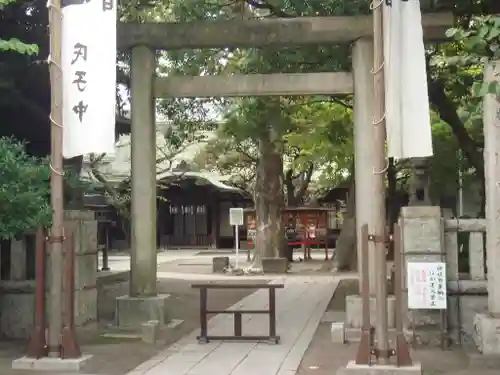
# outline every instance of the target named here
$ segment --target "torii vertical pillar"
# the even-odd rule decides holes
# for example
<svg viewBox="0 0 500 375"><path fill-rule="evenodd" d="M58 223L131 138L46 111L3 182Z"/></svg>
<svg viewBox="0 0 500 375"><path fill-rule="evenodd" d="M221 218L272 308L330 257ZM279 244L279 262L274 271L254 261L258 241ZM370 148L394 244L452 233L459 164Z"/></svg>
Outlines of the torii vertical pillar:
<svg viewBox="0 0 500 375"><path fill-rule="evenodd" d="M488 313L477 314L474 321L475 342L480 352L486 355L500 356L500 95L486 94L484 101L484 130L485 146L484 150L486 201L486 234L488 307ZM496 82L500 85L500 60L493 60L486 65L484 74L486 83Z"/></svg>
<svg viewBox="0 0 500 375"><path fill-rule="evenodd" d="M373 91L373 76L371 72L373 65L373 41L367 38L356 41L353 46L352 57L354 84L354 138L355 160L355 205L357 246L358 269L361 273L361 228L368 223L369 230L373 227L375 216L372 201L373 189L375 176L373 172L374 146L373 137ZM370 243L369 260L370 295L375 293L375 263L373 243Z"/></svg>
<svg viewBox="0 0 500 375"><path fill-rule="evenodd" d="M362 250L362 226L367 223L369 232L375 227L376 216L372 198L375 193L373 188L377 183L373 181L378 177L374 174L374 143L373 106L374 81L372 73L374 55L373 38L363 38L354 42L352 52L352 61L354 84L354 137L355 159L355 204L358 270L361 274ZM357 330L362 329L362 301L360 295L348 295L346 299L346 328ZM369 242L369 256L368 261L370 297L370 319L373 325L376 320L376 311L375 288L376 284L375 251L373 242ZM388 322L389 328L395 328L395 309L396 305L394 296L388 296Z"/></svg>
<svg viewBox="0 0 500 375"><path fill-rule="evenodd" d="M130 295L117 298L116 324L121 328L139 328L142 323L154 320L161 324L165 322L164 313L167 296L158 295L156 286L157 278L156 210L156 149L155 106L153 92L156 64L155 50L143 45L139 45L132 48L131 67L131 192L131 254Z"/></svg>

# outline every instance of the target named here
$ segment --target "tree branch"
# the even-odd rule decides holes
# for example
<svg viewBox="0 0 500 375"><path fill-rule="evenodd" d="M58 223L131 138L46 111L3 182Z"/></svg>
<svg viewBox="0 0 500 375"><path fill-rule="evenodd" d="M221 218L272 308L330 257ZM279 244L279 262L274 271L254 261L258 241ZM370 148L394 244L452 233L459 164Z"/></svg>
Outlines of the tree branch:
<svg viewBox="0 0 500 375"><path fill-rule="evenodd" d="M236 151L248 159L248 161L255 163L259 162L258 161L258 158L254 156L251 155L248 151L244 150L239 142L238 141L235 145L235 147Z"/></svg>
<svg viewBox="0 0 500 375"><path fill-rule="evenodd" d="M352 109L353 109L353 106L341 100L334 96L331 96L331 101L332 101L345 107L345 108Z"/></svg>
<svg viewBox="0 0 500 375"><path fill-rule="evenodd" d="M301 182L301 184L298 190L296 195L296 199L299 201L303 201L304 196L309 186L314 170L314 165L315 164L311 163L310 164L305 172L305 175Z"/></svg>
<svg viewBox="0 0 500 375"><path fill-rule="evenodd" d="M294 17L294 16L285 12L281 9L278 7L271 4L264 0L257 1L255 0L246 0L247 4L257 9L268 10L270 11L271 15L278 17L285 18L290 18Z"/></svg>
<svg viewBox="0 0 500 375"><path fill-rule="evenodd" d="M429 79L428 89L430 102L436 109L441 119L447 123L450 127L457 140L460 147L476 170L481 179L484 174L484 165L482 155L478 150L476 143L469 134L463 123L458 116L455 105L446 95L444 83L438 79L435 80Z"/></svg>

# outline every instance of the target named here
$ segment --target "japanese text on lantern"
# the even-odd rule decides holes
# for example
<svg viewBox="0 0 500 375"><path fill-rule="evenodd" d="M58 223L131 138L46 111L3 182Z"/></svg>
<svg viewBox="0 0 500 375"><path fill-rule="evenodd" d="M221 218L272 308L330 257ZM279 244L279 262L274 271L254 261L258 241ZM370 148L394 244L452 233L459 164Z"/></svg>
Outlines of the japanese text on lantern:
<svg viewBox="0 0 500 375"><path fill-rule="evenodd" d="M413 309L446 309L447 304L446 293L446 274L445 263L441 262L408 262L407 276L408 284L408 308Z"/></svg>
<svg viewBox="0 0 500 375"><path fill-rule="evenodd" d="M73 48L73 54L71 62L73 79L72 84L76 86L78 92L82 94L79 101L73 105L72 109L75 114L78 118L81 124L84 116L88 109L88 105L84 99L83 95L87 88L87 71L88 51L88 47L81 43L76 43Z"/></svg>

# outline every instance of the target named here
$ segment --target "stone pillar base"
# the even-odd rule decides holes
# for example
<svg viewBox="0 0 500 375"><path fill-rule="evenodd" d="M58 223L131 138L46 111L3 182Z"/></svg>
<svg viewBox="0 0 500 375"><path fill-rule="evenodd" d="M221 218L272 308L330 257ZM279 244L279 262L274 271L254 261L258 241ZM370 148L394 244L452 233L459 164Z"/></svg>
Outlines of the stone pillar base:
<svg viewBox="0 0 500 375"><path fill-rule="evenodd" d="M262 265L264 274L284 274L288 272L288 260L285 258L269 258L265 257L263 258L262 259Z"/></svg>
<svg viewBox="0 0 500 375"><path fill-rule="evenodd" d="M212 260L212 272L215 273L223 273L228 269L230 264L230 260L229 257L213 257Z"/></svg>
<svg viewBox="0 0 500 375"><path fill-rule="evenodd" d="M422 375L422 367L420 363L415 363L411 366L399 367L394 366L396 365L357 365L354 361L350 361L346 366L337 370L336 374L339 375Z"/></svg>
<svg viewBox="0 0 500 375"><path fill-rule="evenodd" d="M476 314L473 325L474 329L474 340L479 352L485 355L500 355L500 317L494 317L485 313Z"/></svg>
<svg viewBox="0 0 500 375"><path fill-rule="evenodd" d="M160 326L166 323L166 313L167 307L166 305L169 295L167 294L150 297L141 297L121 296L116 299L116 310L115 314L116 326L121 329L141 329L142 324L151 321L157 321Z"/></svg>
<svg viewBox="0 0 500 375"><path fill-rule="evenodd" d="M90 355L84 355L74 359L66 359L46 357L37 359L37 358L22 357L17 359L12 362L12 370L46 371L50 373L57 372L79 372L92 356Z"/></svg>
<svg viewBox="0 0 500 375"><path fill-rule="evenodd" d="M346 298L346 327L358 329L362 328L363 323L362 316L362 297L359 295L347 295ZM395 315L396 301L395 296L387 296L388 328L395 328ZM370 320L372 325L374 325L376 321L376 302L375 297L370 297Z"/></svg>

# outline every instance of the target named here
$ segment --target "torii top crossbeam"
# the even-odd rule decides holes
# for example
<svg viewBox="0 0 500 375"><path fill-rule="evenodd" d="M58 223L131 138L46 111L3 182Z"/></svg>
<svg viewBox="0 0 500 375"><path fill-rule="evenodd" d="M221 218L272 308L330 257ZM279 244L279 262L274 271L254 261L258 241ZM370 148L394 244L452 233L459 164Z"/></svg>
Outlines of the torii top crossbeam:
<svg viewBox="0 0 500 375"><path fill-rule="evenodd" d="M371 16L343 16L339 17L310 17L233 20L201 21L182 23L118 23L118 49L125 50L140 44L147 45L154 48L168 50L186 48L196 49L201 48L250 47L334 44L349 43L362 37L371 37L373 33L373 24ZM445 40L445 31L453 25L453 15L449 13L430 13L423 16L424 37L428 40Z"/></svg>

